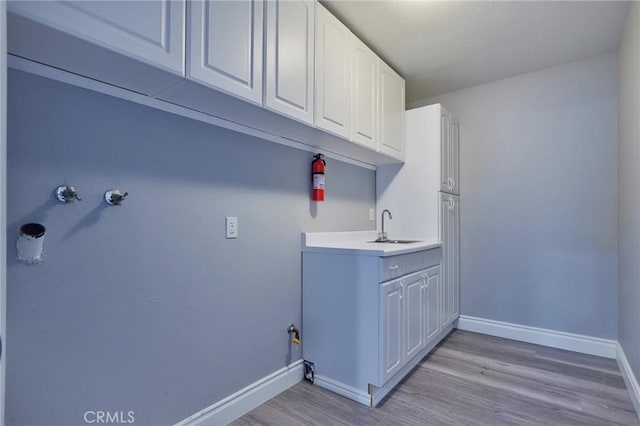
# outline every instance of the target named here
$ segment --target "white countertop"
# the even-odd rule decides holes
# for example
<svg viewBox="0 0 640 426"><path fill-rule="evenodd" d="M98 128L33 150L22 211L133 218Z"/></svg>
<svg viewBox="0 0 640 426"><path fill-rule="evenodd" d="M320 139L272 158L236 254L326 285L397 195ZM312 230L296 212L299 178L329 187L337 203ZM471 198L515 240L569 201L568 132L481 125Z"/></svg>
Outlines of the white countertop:
<svg viewBox="0 0 640 426"><path fill-rule="evenodd" d="M400 244L382 243L370 243L378 237L377 231L358 231L354 232L334 232L302 233L302 252L318 252L342 254L365 255L382 257L402 254L441 247L443 242L437 241L425 241L413 243Z"/></svg>

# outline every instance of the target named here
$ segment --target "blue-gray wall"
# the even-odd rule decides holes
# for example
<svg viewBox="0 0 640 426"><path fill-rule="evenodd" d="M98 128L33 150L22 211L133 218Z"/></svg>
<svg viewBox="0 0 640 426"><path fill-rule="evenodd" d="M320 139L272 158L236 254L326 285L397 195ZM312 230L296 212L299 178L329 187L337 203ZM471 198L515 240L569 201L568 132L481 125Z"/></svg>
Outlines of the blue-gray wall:
<svg viewBox="0 0 640 426"><path fill-rule="evenodd" d="M36 221L46 225L46 262L36 268L17 263L13 237L9 237L7 337L7 425L82 425L85 410L135 411L136 425L171 425L282 367L288 362L286 326L301 321L301 281L300 232L375 229L368 219L368 209L375 207L375 172L336 161L328 160L327 201L316 209L309 200L310 154L13 70L9 76L8 231L14 236L22 223ZM62 206L52 199L53 188L64 183L75 185L84 201ZM102 199L104 191L116 186L131 193L122 207L108 207ZM239 217L239 240L224 239L224 216ZM290 360L301 358L297 347Z"/></svg>
<svg viewBox="0 0 640 426"><path fill-rule="evenodd" d="M440 102L460 120L461 210L461 314L500 321L616 340L617 334L617 114L616 55L609 54L590 59L469 88L428 99L420 104Z"/></svg>
<svg viewBox="0 0 640 426"><path fill-rule="evenodd" d="M640 125L639 121L640 113L640 3L633 2L629 10L628 18L620 46L618 58L619 117L618 174L619 195L618 199L619 263L619 308L618 329L619 340L637 380L640 380L640 204ZM640 414L640 407L636 408Z"/></svg>

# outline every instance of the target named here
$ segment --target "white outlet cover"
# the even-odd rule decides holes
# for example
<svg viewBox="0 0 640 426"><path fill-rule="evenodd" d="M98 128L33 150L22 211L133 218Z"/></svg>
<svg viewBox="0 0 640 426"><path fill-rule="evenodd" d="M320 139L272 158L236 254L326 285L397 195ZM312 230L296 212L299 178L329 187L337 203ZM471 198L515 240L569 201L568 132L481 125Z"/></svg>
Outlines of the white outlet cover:
<svg viewBox="0 0 640 426"><path fill-rule="evenodd" d="M226 231L226 238L229 239L233 239L238 238L238 218L236 217L226 217L225 219Z"/></svg>
<svg viewBox="0 0 640 426"><path fill-rule="evenodd" d="M375 209L371 208L369 210L369 220L371 221L375 221Z"/></svg>

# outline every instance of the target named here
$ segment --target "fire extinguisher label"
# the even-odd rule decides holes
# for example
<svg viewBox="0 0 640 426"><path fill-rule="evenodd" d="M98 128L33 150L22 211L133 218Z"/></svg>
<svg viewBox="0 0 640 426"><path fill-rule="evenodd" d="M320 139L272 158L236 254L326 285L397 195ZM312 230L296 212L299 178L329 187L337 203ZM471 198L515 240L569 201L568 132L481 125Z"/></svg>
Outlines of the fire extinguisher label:
<svg viewBox="0 0 640 426"><path fill-rule="evenodd" d="M322 174L314 174L313 177L313 188L316 189L325 189L325 176Z"/></svg>

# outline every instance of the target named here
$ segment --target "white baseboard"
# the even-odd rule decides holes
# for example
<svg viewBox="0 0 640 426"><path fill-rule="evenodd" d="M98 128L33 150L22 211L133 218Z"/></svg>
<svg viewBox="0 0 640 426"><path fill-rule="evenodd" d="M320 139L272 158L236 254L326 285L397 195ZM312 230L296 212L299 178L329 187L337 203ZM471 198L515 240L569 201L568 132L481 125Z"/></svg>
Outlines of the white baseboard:
<svg viewBox="0 0 640 426"><path fill-rule="evenodd" d="M360 403L365 405L370 406L371 402L371 396L366 392L345 384L326 377L321 376L316 374L314 378L314 385L315 385L333 392Z"/></svg>
<svg viewBox="0 0 640 426"><path fill-rule="evenodd" d="M468 316L460 316L458 323L458 329L464 330L536 344L614 359L616 359L617 352L616 347L617 341L564 332L503 322Z"/></svg>
<svg viewBox="0 0 640 426"><path fill-rule="evenodd" d="M226 425L296 384L303 380L303 360L299 360L251 384L237 392L179 422L174 426L183 426Z"/></svg>
<svg viewBox="0 0 640 426"><path fill-rule="evenodd" d="M627 359L623 349L619 343L616 343L617 353L617 361L626 385L629 391L631 399L636 411L636 413L640 420L640 386L635 376Z"/></svg>

